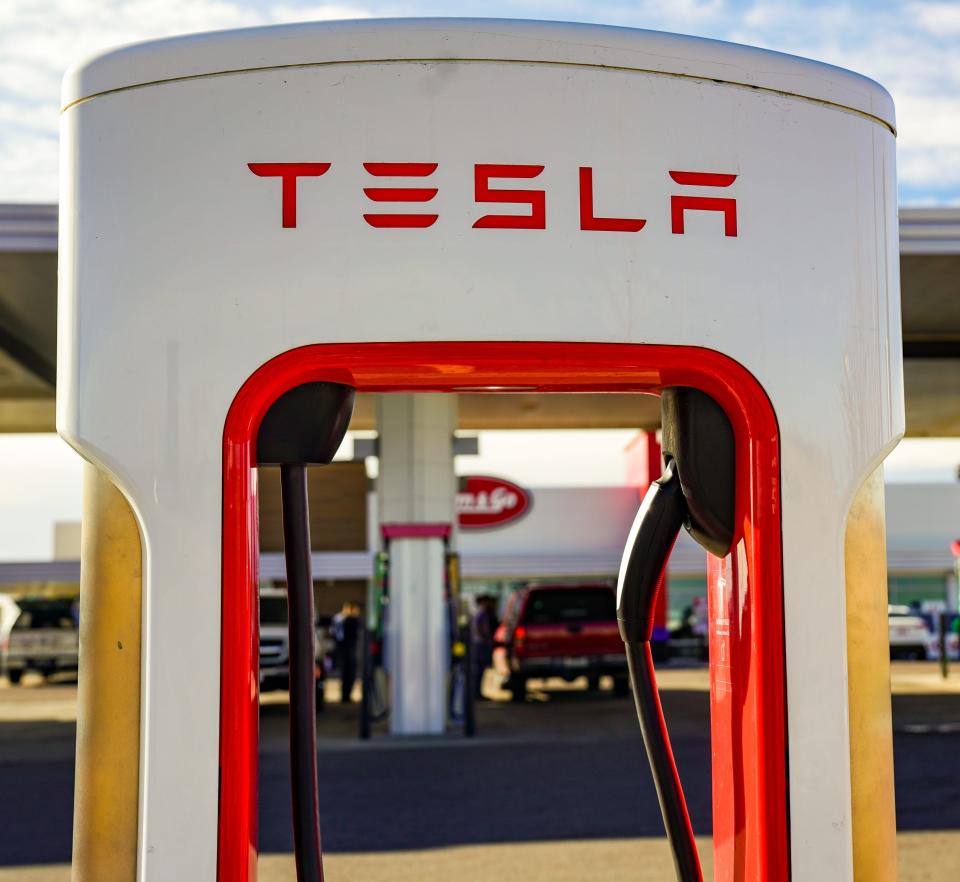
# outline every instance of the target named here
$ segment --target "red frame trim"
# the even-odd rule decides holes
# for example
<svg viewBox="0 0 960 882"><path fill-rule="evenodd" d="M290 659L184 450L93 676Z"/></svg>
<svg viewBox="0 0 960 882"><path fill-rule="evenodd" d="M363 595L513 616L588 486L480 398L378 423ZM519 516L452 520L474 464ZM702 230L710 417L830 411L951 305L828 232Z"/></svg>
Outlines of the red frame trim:
<svg viewBox="0 0 960 882"><path fill-rule="evenodd" d="M257 866L258 676L257 568L258 536L254 444L259 423L269 406L284 392L304 382L325 380L351 384L361 392L449 392L459 388L518 386L539 391L655 391L669 385L692 385L713 396L729 415L737 439L736 474L751 476L737 486L737 521L747 573L738 611L745 623L730 648L737 672L732 703L738 724L712 733L714 756L730 755L735 762L720 764L719 775L727 777L730 768L752 768L750 788L742 781L719 782L738 795L730 831L736 842L717 843L730 858L716 867L716 880L786 882L790 878L787 809L785 672L784 664L779 439L774 410L758 381L738 363L715 351L693 347L592 343L516 342L317 344L285 352L260 367L241 387L230 408L223 434L223 479L220 788L218 843L218 882L255 882Z"/></svg>

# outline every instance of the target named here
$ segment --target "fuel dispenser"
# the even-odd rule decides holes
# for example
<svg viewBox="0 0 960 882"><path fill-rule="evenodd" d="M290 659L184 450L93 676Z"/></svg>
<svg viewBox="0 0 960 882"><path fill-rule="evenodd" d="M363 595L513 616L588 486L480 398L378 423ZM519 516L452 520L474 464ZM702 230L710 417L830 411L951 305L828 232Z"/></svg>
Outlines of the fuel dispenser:
<svg viewBox="0 0 960 882"><path fill-rule="evenodd" d="M645 504L625 558L619 604L651 757L682 880L696 877L696 857L645 648L649 578L684 523L708 548L715 875L718 882L891 880L895 871L892 760L888 697L881 463L903 432L893 105L883 88L846 70L747 47L628 29L532 22L408 20L309 24L199 35L122 48L72 69L64 82L59 314L58 430L91 464L85 537L83 646L74 856L76 880L250 882L256 878L258 697L256 464L271 413L297 389L339 386L359 393L640 392L663 395L669 467ZM259 454L287 466L291 503L299 498L298 467L321 460L311 443L293 455ZM101 612L111 612L143 641L139 653L120 649ZM333 407L314 438L336 439L346 411ZM313 790L305 788L304 836L311 840ZM297 408L297 428L326 411Z"/></svg>
<svg viewBox="0 0 960 882"><path fill-rule="evenodd" d="M382 524L381 533L384 550L376 553L374 575L368 591L369 614L362 647L361 698L359 709L359 734L361 739L369 739L374 733L372 728L390 717L389 678L403 676L403 663L398 653L391 651L390 630L396 632L398 624L390 621L392 614L390 599L390 552L391 540L411 535L436 537L444 542L444 569L442 609L445 613L445 641L449 657L445 659L447 687L440 698L445 704L445 729L460 731L469 738L476 734L474 695L469 686L473 661L469 625L461 592L459 555L449 549L451 524Z"/></svg>

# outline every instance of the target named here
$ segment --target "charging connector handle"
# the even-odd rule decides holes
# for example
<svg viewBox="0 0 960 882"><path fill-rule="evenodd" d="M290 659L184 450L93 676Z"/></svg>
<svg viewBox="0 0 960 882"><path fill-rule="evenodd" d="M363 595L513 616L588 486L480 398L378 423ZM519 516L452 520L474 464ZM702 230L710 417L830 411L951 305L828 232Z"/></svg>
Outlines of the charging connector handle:
<svg viewBox="0 0 960 882"><path fill-rule="evenodd" d="M323 882L322 855L319 820L316 730L316 640L306 476L306 467L301 464L286 464L281 466L282 515L288 588L290 755L295 863L298 882Z"/></svg>
<svg viewBox="0 0 960 882"><path fill-rule="evenodd" d="M666 830L673 854L678 882L702 882L702 872L692 827L670 742L656 683L650 643L658 584L676 539L689 514L675 463L669 460L661 478L652 484L645 495L630 532L619 574L617 594L617 614L620 631L624 642L636 708Z"/></svg>

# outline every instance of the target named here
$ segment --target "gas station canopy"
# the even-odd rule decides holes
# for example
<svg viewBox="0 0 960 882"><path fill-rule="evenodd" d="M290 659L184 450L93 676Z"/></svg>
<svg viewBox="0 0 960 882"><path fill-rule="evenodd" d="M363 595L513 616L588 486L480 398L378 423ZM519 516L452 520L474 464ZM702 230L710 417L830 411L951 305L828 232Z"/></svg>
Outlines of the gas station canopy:
<svg viewBox="0 0 960 882"><path fill-rule="evenodd" d="M960 209L905 209L900 211L900 253L906 397L907 434L913 436L960 436ZM57 208L55 204L0 205L0 432L53 432L56 365ZM460 394L459 425L461 429L651 428L659 423L659 406L653 398L629 394L593 394L545 395L518 393ZM351 429L375 429L375 407L369 395L358 398Z"/></svg>

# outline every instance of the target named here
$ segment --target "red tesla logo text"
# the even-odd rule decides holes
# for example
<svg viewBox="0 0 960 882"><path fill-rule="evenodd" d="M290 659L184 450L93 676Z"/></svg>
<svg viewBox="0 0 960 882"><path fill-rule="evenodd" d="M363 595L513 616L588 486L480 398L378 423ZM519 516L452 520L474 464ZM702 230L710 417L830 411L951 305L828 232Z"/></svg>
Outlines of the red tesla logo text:
<svg viewBox="0 0 960 882"><path fill-rule="evenodd" d="M403 188L388 187L384 188L364 188L364 193L371 201L382 202L415 203L431 201L437 194L437 188L423 188L407 187ZM419 178L431 176L437 167L437 163L364 163L364 168L370 175L380 177L412 177ZM438 214L364 214L364 220L373 227L393 227L420 228L432 226L438 218Z"/></svg>
<svg viewBox="0 0 960 882"><path fill-rule="evenodd" d="M519 189L491 185L491 181L533 181L545 170L543 165L503 164L475 164L474 169L474 199L477 204L504 204L527 207L526 213L491 213L482 215L472 224L473 228L543 230L547 225L546 191L542 189ZM727 188L737 180L737 174L671 170L668 176L685 191L670 196L671 231L675 234L684 235L687 215L691 212L714 212L722 215L724 236L738 236L736 198L703 194L703 189ZM371 178L412 179L409 186L371 186L362 189L369 202L410 206L430 203L439 191L426 180L437 170L438 163L400 162L364 162L363 167ZM281 182L281 223L283 228L297 228L298 179L321 177L331 169L331 163L271 163L248 163L249 170L258 177L278 177ZM580 229L586 231L637 233L647 224L644 218L599 216L595 208L593 167L579 167L579 207ZM425 228L433 226L439 217L438 213L407 211L385 213L363 213L365 222L376 228ZM691 192L685 188L696 188L701 192Z"/></svg>

